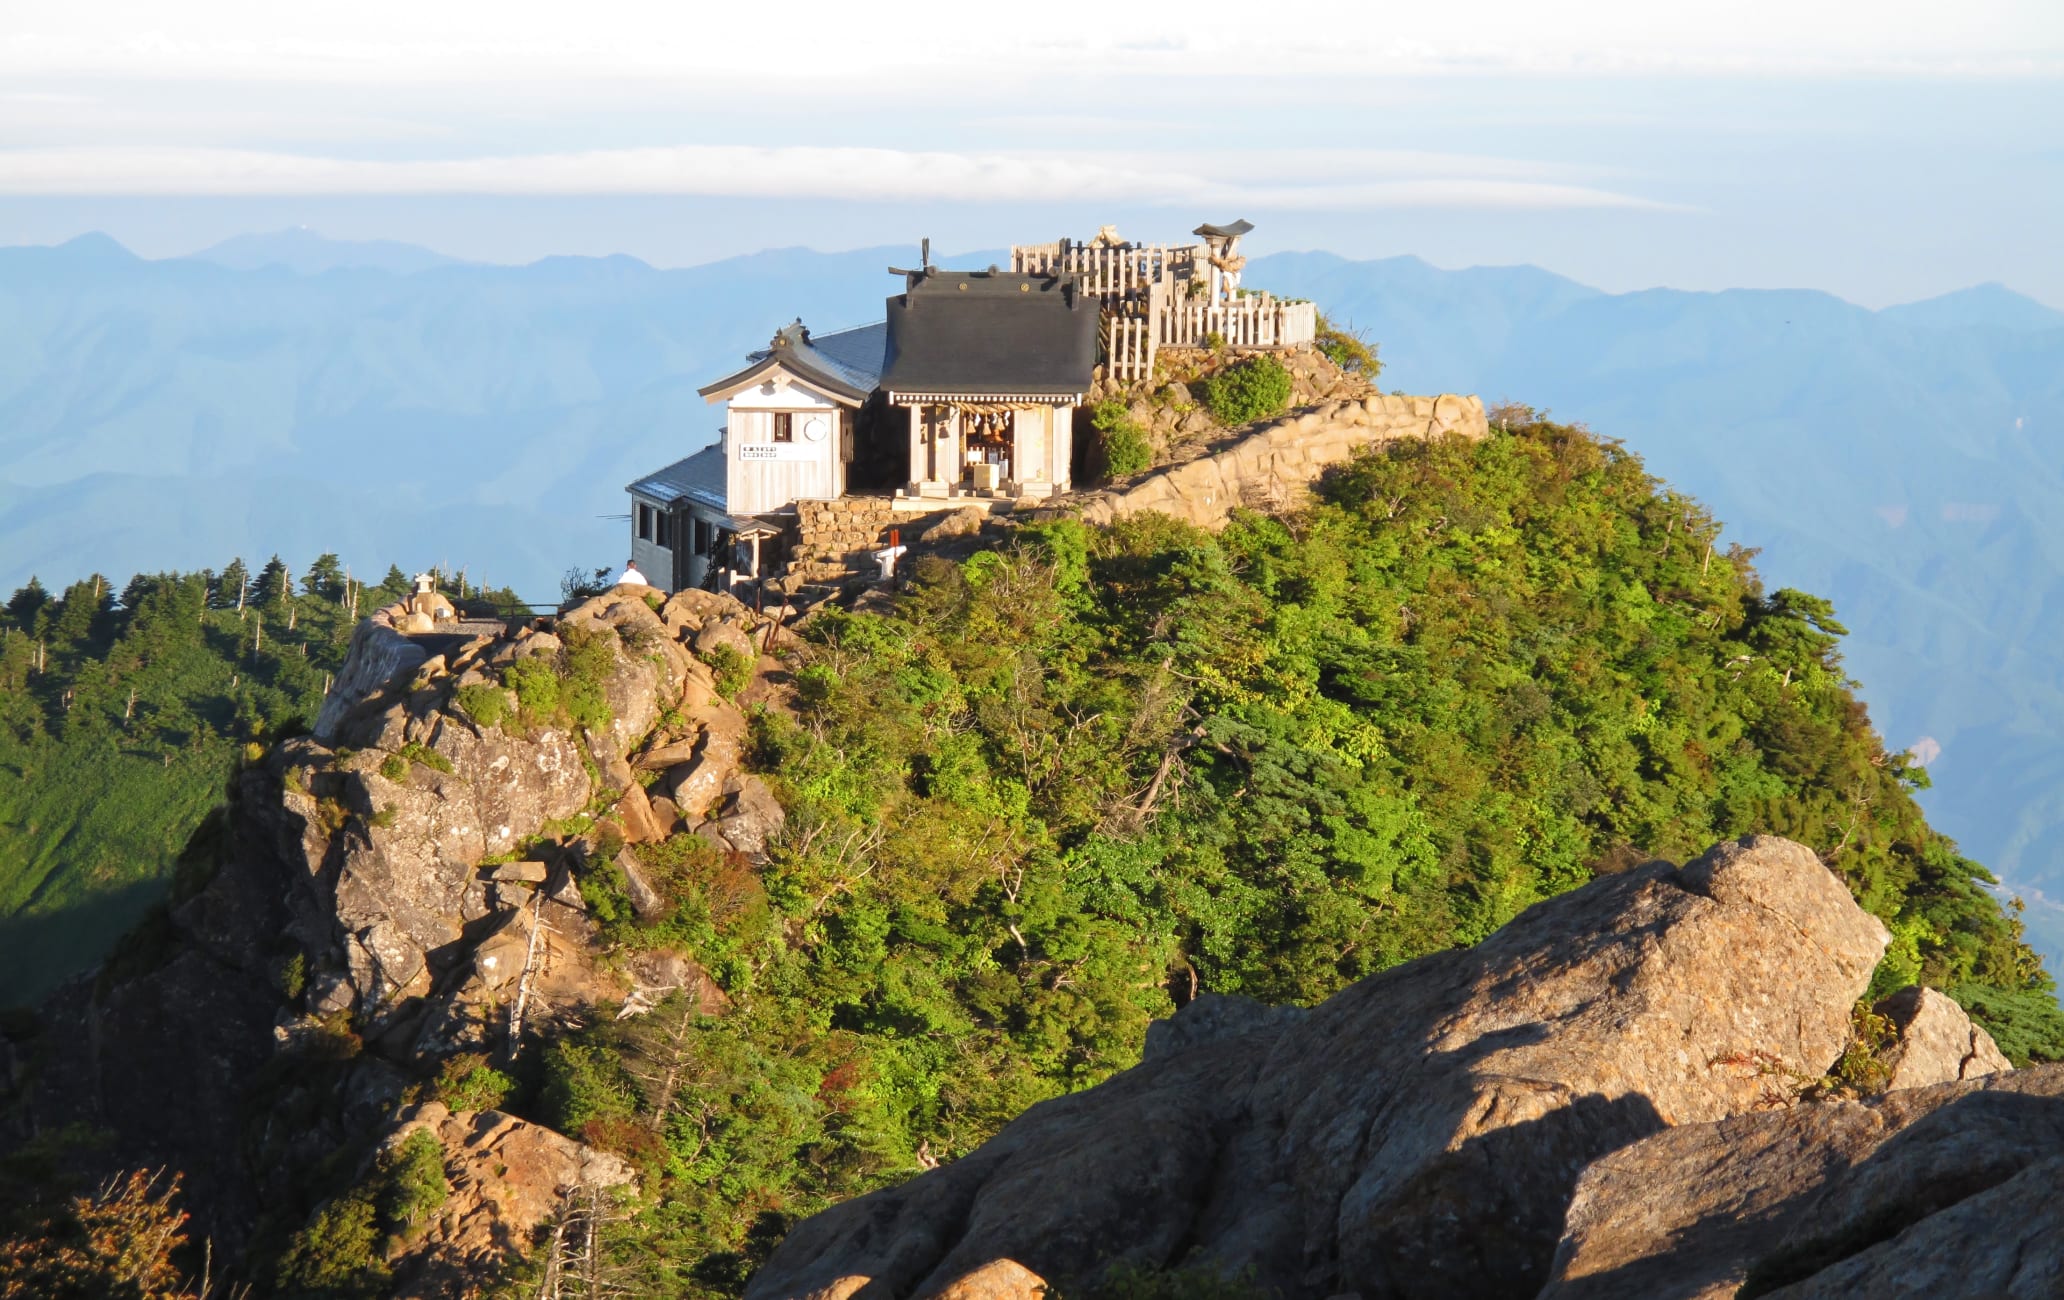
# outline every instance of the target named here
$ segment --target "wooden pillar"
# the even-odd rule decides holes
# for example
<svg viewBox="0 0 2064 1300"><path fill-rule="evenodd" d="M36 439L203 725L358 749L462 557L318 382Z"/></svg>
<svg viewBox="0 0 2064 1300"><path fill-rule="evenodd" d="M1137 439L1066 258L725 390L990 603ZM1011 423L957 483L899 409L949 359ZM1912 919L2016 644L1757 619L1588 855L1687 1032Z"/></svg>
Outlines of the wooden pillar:
<svg viewBox="0 0 2064 1300"><path fill-rule="evenodd" d="M925 407L921 404L904 407L909 417L909 457L907 494L913 496L920 495L928 472L926 453Z"/></svg>
<svg viewBox="0 0 2064 1300"><path fill-rule="evenodd" d="M1066 492L1071 486L1072 438L1075 408L1072 403L1049 409L1049 433L1048 442L1049 476L1054 492Z"/></svg>
<svg viewBox="0 0 2064 1300"><path fill-rule="evenodd" d="M1024 495L1024 485L1043 477L1043 457L1036 456L1036 439L1027 438L1028 430L1040 417L1044 408L1018 408L1010 414L1011 450L1010 476L1005 485L1008 491L1014 484L1017 495Z"/></svg>
<svg viewBox="0 0 2064 1300"><path fill-rule="evenodd" d="M962 476L962 423L960 407L956 405L949 408L948 421L940 439L939 460L935 470L939 478L944 481L948 496L958 489Z"/></svg>

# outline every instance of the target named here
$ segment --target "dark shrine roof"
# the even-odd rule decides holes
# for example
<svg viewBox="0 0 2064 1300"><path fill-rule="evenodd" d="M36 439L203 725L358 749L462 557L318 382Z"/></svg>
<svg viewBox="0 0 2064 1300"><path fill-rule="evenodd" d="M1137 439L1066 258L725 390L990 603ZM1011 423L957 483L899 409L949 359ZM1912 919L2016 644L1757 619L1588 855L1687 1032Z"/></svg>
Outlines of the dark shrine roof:
<svg viewBox="0 0 2064 1300"><path fill-rule="evenodd" d="M1064 397L1085 393L1092 383L1098 345L1099 303L1079 294L1072 280L998 271L968 272L929 271L913 274L908 290L887 300L887 356L880 385L894 394L976 397Z"/></svg>
<svg viewBox="0 0 2064 1300"><path fill-rule="evenodd" d="M1199 226L1193 233L1207 238L1212 237L1237 238L1251 232L1254 228L1251 222L1243 219L1224 226L1220 226L1207 223Z"/></svg>
<svg viewBox="0 0 2064 1300"><path fill-rule="evenodd" d="M727 507L726 465L722 445L716 444L628 485L627 491L670 506L685 497L723 512Z"/></svg>
<svg viewBox="0 0 2064 1300"><path fill-rule="evenodd" d="M799 321L778 331L768 347L749 354L749 367L698 390L704 396L743 386L778 366L831 394L855 403L863 402L880 381L887 329L881 322L820 336L812 335Z"/></svg>

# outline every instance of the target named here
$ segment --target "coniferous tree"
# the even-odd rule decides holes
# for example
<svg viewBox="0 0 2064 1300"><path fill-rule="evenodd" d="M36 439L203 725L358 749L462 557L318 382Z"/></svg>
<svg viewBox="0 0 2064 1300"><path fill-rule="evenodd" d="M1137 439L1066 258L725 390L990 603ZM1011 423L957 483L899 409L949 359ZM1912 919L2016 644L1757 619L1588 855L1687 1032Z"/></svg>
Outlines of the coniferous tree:
<svg viewBox="0 0 2064 1300"><path fill-rule="evenodd" d="M51 602L49 594L36 577L31 576L27 582L13 593L6 605L7 614L14 625L24 631L31 630L37 615Z"/></svg>
<svg viewBox="0 0 2064 1300"><path fill-rule="evenodd" d="M211 607L227 609L240 608L244 601L250 581L248 568L240 557L235 559L225 568L215 586Z"/></svg>
<svg viewBox="0 0 2064 1300"><path fill-rule="evenodd" d="M160 575L138 574L133 576L124 588L119 601L119 607L126 612L133 612L142 606L150 594L158 585Z"/></svg>
<svg viewBox="0 0 2064 1300"><path fill-rule="evenodd" d="M274 605L285 601L292 593L292 580L289 568L278 555L274 554L261 570L256 583L256 601L264 605Z"/></svg>
<svg viewBox="0 0 2064 1300"><path fill-rule="evenodd" d="M331 601L339 601L343 598L345 587L345 577L339 557L334 553L324 553L313 562L303 579L302 590L305 595Z"/></svg>
<svg viewBox="0 0 2064 1300"><path fill-rule="evenodd" d="M391 603L404 599L414 591L414 584L398 566L390 564L390 568L377 587L367 594L375 599L368 601L368 605Z"/></svg>
<svg viewBox="0 0 2064 1300"><path fill-rule="evenodd" d="M70 655L84 654L90 651L104 614L108 612L112 599L105 579L96 575L69 585L53 613L48 632L54 652Z"/></svg>

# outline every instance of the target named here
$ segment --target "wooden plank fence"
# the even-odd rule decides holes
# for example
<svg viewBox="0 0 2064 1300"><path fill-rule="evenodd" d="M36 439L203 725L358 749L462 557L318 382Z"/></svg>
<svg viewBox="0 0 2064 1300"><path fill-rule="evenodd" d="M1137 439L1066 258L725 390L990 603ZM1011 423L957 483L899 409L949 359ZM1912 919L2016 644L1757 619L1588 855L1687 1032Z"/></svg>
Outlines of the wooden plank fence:
<svg viewBox="0 0 2064 1300"><path fill-rule="evenodd" d="M1014 246L1012 250L1012 273L1076 276L1083 292L1098 299L1102 307L1102 337L1106 375L1122 381L1150 378L1160 347L1205 347L1215 334L1226 346L1238 348L1289 348L1312 343L1316 335L1316 307L1310 302L1280 302L1265 292L1218 303L1194 301L1184 295L1203 266L1204 248L1194 245L1181 246L1077 243L1065 240L1050 244Z"/></svg>
<svg viewBox="0 0 2064 1300"><path fill-rule="evenodd" d="M1104 300L1133 300L1145 298L1153 286L1174 281L1179 270L1193 263L1196 249L1192 246L1078 244L1064 241L1055 244L1012 247L1012 269L1015 274L1077 275L1085 292Z"/></svg>
<svg viewBox="0 0 2064 1300"><path fill-rule="evenodd" d="M1214 333L1229 347L1262 348L1286 348L1312 343L1316 334L1316 306L1308 302L1280 302L1265 293L1220 304L1172 302L1160 314L1156 342L1163 347L1205 347Z"/></svg>
<svg viewBox="0 0 2064 1300"><path fill-rule="evenodd" d="M1152 378L1158 344L1153 320L1146 315L1135 315L1108 310L1103 313L1105 366L1107 376L1122 381L1141 380Z"/></svg>

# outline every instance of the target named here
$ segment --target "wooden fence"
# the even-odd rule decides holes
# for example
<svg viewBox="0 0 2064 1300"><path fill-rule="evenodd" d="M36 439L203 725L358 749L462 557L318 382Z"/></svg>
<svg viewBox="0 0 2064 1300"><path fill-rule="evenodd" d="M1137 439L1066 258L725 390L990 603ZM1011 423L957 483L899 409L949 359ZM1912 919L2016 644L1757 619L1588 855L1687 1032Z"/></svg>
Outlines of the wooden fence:
<svg viewBox="0 0 2064 1300"><path fill-rule="evenodd" d="M1219 304L1172 302L1160 310L1156 343L1161 346L1205 347L1216 334L1226 347L1287 348L1312 343L1316 334L1316 306L1309 302L1281 302L1264 293Z"/></svg>
<svg viewBox="0 0 2064 1300"><path fill-rule="evenodd" d="M1170 283L1192 264L1199 249L1193 246L1076 244L1065 240L1054 244L1012 247L1012 271L1019 274L1079 276L1083 291L1106 301L1143 299L1153 286Z"/></svg>
<svg viewBox="0 0 2064 1300"><path fill-rule="evenodd" d="M1107 309L1103 312L1105 368L1107 376L1120 381L1142 380L1152 378L1158 343L1153 320L1148 316Z"/></svg>
<svg viewBox="0 0 2064 1300"><path fill-rule="evenodd" d="M1233 348L1288 348L1313 343L1316 333L1316 308L1311 302L1282 302L1264 292L1213 304L1186 297L1204 266L1204 247L1061 242L1012 247L1012 273L1075 276L1083 292L1100 300L1105 373L1120 382L1151 378L1160 347L1205 347L1217 340Z"/></svg>

